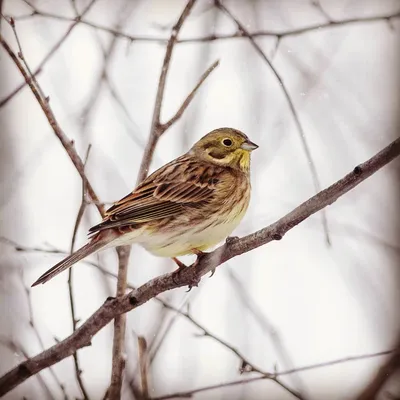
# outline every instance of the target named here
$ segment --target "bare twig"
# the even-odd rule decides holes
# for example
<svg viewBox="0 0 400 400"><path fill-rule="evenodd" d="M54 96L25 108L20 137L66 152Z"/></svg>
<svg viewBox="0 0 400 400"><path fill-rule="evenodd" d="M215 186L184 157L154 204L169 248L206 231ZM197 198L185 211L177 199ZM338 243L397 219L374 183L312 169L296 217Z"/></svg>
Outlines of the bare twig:
<svg viewBox="0 0 400 400"><path fill-rule="evenodd" d="M82 130L85 130L89 120L90 115L100 97L99 95L105 81L108 77L107 70L115 52L118 42L118 36L113 36L106 49L104 49L99 38L97 40L103 51L103 66L93 86L93 89L86 104L83 108L80 114L81 124ZM132 1L127 0L123 7L119 11L119 19L115 26L115 30L120 30L129 18L132 12Z"/></svg>
<svg viewBox="0 0 400 400"><path fill-rule="evenodd" d="M137 182L138 184L147 176L152 156L157 142L159 138L165 131L162 127L160 122L162 103L163 103L166 80L169 69L171 59L174 46L176 43L179 32L184 22L189 15L194 5L196 0L189 0L175 25L173 26L170 38L168 41L159 79L155 103L151 125L150 132L150 136L143 155L142 162L138 175Z"/></svg>
<svg viewBox="0 0 400 400"><path fill-rule="evenodd" d="M146 339L140 335L138 338L138 347L140 372L142 396L144 399L148 399L149 397L148 370L148 363L149 363Z"/></svg>
<svg viewBox="0 0 400 400"><path fill-rule="evenodd" d="M269 226L237 240L230 241L210 253L205 254L194 268L185 268L178 276L172 272L156 277L143 285L120 298L109 299L72 334L62 341L45 351L19 365L0 378L0 395L3 395L33 375L71 355L80 348L90 345L91 338L113 319L117 315L133 310L165 291L194 284L203 276L230 259L273 241L282 239L285 234L310 216L331 204L400 155L400 138L397 139L365 162L355 167L354 170L332 185L312 197L283 217Z"/></svg>
<svg viewBox="0 0 400 400"><path fill-rule="evenodd" d="M238 29L244 37L247 37L253 47L266 63L277 79L282 89L292 114L302 146L308 162L314 186L315 191L318 192L321 190L321 185L319 179L317 170L302 126L296 109L285 83L284 82L282 77L252 36L241 22L222 4L220 0L215 0L216 6L220 9L236 24ZM331 244L329 233L327 220L325 211L322 211L321 216L326 241L329 246Z"/></svg>
<svg viewBox="0 0 400 400"><path fill-rule="evenodd" d="M188 391L184 392L178 392L162 396L152 398L151 400L163 400L179 398L192 398L195 394L218 389L251 383L271 378L268 376L262 375L256 377L236 380L224 383L206 386ZM377 357L393 353L393 350L355 356L347 357L327 362L315 364L290 370L275 373L271 375L278 376L289 375L289 374L321 368L353 361L358 361Z"/></svg>
<svg viewBox="0 0 400 400"><path fill-rule="evenodd" d="M167 129L180 119L183 114L185 110L189 105L193 99L197 91L203 83L211 73L219 64L219 60L217 60L205 71L194 88L186 98L174 116L169 119L166 123L162 124L164 129Z"/></svg>
<svg viewBox="0 0 400 400"><path fill-rule="evenodd" d="M122 385L123 375L126 359L124 352L125 333L126 321L126 314L122 314L115 317L114 324L113 350L112 353L112 362L111 383L107 393L106 398L110 400L115 400L120 399ZM118 257L119 261L118 266L117 293L117 298L121 297L125 294L127 287L127 277L129 258L131 247L129 246L122 246L117 248Z"/></svg>
<svg viewBox="0 0 400 400"><path fill-rule="evenodd" d="M311 24L305 27L286 30L267 30L269 29L256 30L249 33L253 37L275 37L279 39L286 37L301 35L301 34L350 25L354 25L364 23L388 21L400 17L400 11L393 13L385 13L376 16L352 18L343 20L334 20L327 22ZM124 39L134 42L166 43L169 38L160 37L133 35L129 34L116 29L101 25L85 19L81 17L79 23ZM236 32L225 34L212 34L201 36L177 39L177 43L200 43L217 41L221 40L238 39L246 38L241 31L237 30ZM72 22L76 21L76 19L40 10L36 7L34 12L24 16L13 17L16 21L39 17Z"/></svg>
<svg viewBox="0 0 400 400"><path fill-rule="evenodd" d="M70 254L74 253L74 249L76 240L76 236L85 211L87 205L86 196L87 191L85 182L86 181L82 180L82 192L81 203L77 215L74 227L71 243L70 250ZM68 284L69 298L70 304L72 323L73 333L76 330L78 322L79 322L76 316L76 310L75 302L73 294L73 269L69 268ZM82 371L80 367L79 358L78 354L76 351L73 355L75 371L75 376L82 394L85 400L89 400L89 396L82 379ZM87 151L85 158L84 164L84 168L85 168L90 153L91 145L89 145Z"/></svg>
<svg viewBox="0 0 400 400"><path fill-rule="evenodd" d="M25 285L24 282L23 276L21 276L21 281L24 286L24 290L26 295L29 315L29 324L36 337L42 351L45 351L45 346L38 329L35 323L33 312L31 297L31 288ZM63 394L63 398L67 400L67 396L64 384L61 383L58 377L53 368L50 368L49 371L52 376L54 380L60 388L60 389ZM24 351L21 346L20 349L21 353L25 355L26 358L29 358ZM17 345L14 343L15 347ZM13 343L12 341L9 343Z"/></svg>
<svg viewBox="0 0 400 400"><path fill-rule="evenodd" d="M390 356L383 365L379 368L374 377L366 386L356 399L358 400L373 400L377 398L381 390L384 386L387 381L400 369L400 337L395 349Z"/></svg>
<svg viewBox="0 0 400 400"><path fill-rule="evenodd" d="M138 177L138 183L144 179L147 176L151 161L151 157L160 138L172 125L180 119L186 109L190 104L194 97L200 87L215 68L219 65L219 61L217 60L205 71L194 88L186 98L176 113L165 123L160 123L160 115L157 117L153 114L153 120L151 133L149 141L147 143L143 157L141 166ZM157 97L155 108L155 112L160 112L161 106ZM160 75L160 84L165 85L164 78ZM165 58L164 60L163 71L165 66L167 66L166 71L168 71L169 63L165 64ZM170 60L171 55L169 55Z"/></svg>
<svg viewBox="0 0 400 400"><path fill-rule="evenodd" d="M190 312L185 312L165 303L164 302L164 307L178 313L183 316L188 320L195 326L202 331L203 336L212 338L215 341L220 344L234 354L239 358L240 364L239 369L240 373L249 372L256 372L261 374L276 382L276 383L289 392L295 397L299 399L304 399L300 394L281 382L277 377L270 373L263 370L256 366L252 363L236 348L227 342L223 339L212 333L195 320L189 313Z"/></svg>
<svg viewBox="0 0 400 400"><path fill-rule="evenodd" d="M235 292L250 315L252 315L265 334L269 337L275 348L284 368L293 368L294 364L286 347L281 339L280 335L275 326L267 318L248 292L245 286L236 275L231 267L224 270L229 274L230 281L235 288ZM296 381L297 387L302 387L303 385L297 376L293 376Z"/></svg>
<svg viewBox="0 0 400 400"><path fill-rule="evenodd" d="M74 19L70 19L70 21L74 21L65 33L60 39L50 50L37 67L33 72L32 76L38 75L42 70L44 66L52 57L57 51L68 37L77 25L80 24L81 19L86 15L97 0L91 0L82 12L82 14ZM18 93L24 88L27 83L26 79L25 82L22 83L8 95L0 101L0 108L6 104ZM36 15L40 12L30 4L29 5L35 9L31 15ZM19 18L14 18L13 18L15 22Z"/></svg>
<svg viewBox="0 0 400 400"><path fill-rule="evenodd" d="M60 127L49 104L48 98L43 98L38 91L36 86L24 68L21 62L8 44L1 35L0 37L0 43L5 50L12 59L20 71L37 100L54 132L67 152L76 169L84 181L91 199L94 201L97 208L102 216L105 214L104 207L100 202L93 188L84 173L84 166L82 161L75 149L74 142L70 140Z"/></svg>

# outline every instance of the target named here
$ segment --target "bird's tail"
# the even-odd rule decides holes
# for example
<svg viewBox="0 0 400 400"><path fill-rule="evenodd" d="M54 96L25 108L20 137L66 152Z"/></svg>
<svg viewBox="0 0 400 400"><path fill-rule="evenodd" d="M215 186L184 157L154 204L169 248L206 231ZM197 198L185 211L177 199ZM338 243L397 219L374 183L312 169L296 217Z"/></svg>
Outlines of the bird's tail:
<svg viewBox="0 0 400 400"><path fill-rule="evenodd" d="M82 247L67 257L51 268L37 279L32 285L32 287L37 285L42 284L48 281L60 273L69 268L76 263L89 255L94 253L98 251L102 248L109 244L112 239L107 235L99 235L93 238L92 241Z"/></svg>

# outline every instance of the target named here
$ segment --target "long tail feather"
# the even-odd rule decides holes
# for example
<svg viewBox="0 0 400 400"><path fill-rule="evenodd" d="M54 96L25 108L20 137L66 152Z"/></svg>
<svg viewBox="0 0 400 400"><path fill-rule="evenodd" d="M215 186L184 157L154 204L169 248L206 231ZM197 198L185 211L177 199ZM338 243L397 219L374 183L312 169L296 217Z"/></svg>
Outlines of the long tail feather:
<svg viewBox="0 0 400 400"><path fill-rule="evenodd" d="M111 241L107 238L97 240L94 238L91 242L85 245L63 260L54 266L38 278L32 285L33 287L39 284L42 284L48 281L60 273L69 268L76 263L89 255L98 251Z"/></svg>

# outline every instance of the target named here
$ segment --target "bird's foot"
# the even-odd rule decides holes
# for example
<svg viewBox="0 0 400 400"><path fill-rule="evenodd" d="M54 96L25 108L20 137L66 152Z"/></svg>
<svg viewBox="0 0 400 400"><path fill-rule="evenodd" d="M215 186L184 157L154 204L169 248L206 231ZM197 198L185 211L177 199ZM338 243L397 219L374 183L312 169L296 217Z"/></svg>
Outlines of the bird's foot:
<svg viewBox="0 0 400 400"><path fill-rule="evenodd" d="M175 257L172 257L173 261L177 264L178 268L173 272L172 277L174 283L178 285L180 280L180 276L182 272L189 268L193 267L196 262L192 265L191 266L187 266ZM197 287L199 282L200 282L200 279L194 276L188 286L188 292L192 289L193 285Z"/></svg>
<svg viewBox="0 0 400 400"><path fill-rule="evenodd" d="M197 259L195 261L192 265L192 267L196 267L200 262L202 258L208 254L207 252L203 252L199 250L195 249L192 249L192 252L197 255ZM215 267L212 271L211 269L211 273L209 277L210 278L214 275L215 271Z"/></svg>
<svg viewBox="0 0 400 400"><path fill-rule="evenodd" d="M175 257L172 257L172 259L176 264L178 268L174 271L172 275L172 279L175 284L179 284L179 276L184 269L188 267L185 264Z"/></svg>
<svg viewBox="0 0 400 400"><path fill-rule="evenodd" d="M175 257L172 258L172 259L176 264L178 266L178 270L177 268L176 272L182 269L188 267L178 259Z"/></svg>
<svg viewBox="0 0 400 400"><path fill-rule="evenodd" d="M206 255L208 254L208 253L200 251L201 250L193 249L192 252L197 255L197 259L196 260L192 266L195 267L200 263L201 259L202 258ZM211 273L209 277L210 279L214 274L216 269L215 268L211 270Z"/></svg>
<svg viewBox="0 0 400 400"><path fill-rule="evenodd" d="M192 249L192 253L197 255L197 257L195 261L192 265L188 266L187 266L175 257L172 258L175 263L176 263L178 267L173 273L172 279L175 284L179 284L180 276L183 271L187 268L196 268L200 261L207 253L201 251L197 249ZM188 286L188 293L193 287L197 287L201 279L199 278L196 275L191 277L191 281Z"/></svg>

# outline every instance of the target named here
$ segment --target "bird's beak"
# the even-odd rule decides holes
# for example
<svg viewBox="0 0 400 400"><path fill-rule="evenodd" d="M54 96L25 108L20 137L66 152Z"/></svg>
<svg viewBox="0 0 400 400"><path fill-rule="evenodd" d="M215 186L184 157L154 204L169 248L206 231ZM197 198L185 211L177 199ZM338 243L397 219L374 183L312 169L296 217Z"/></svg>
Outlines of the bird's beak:
<svg viewBox="0 0 400 400"><path fill-rule="evenodd" d="M247 140L241 145L241 149L249 151L252 151L258 148L259 147L258 145L254 143L249 140Z"/></svg>

